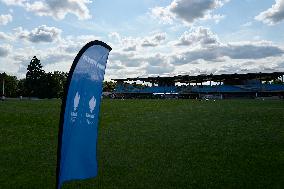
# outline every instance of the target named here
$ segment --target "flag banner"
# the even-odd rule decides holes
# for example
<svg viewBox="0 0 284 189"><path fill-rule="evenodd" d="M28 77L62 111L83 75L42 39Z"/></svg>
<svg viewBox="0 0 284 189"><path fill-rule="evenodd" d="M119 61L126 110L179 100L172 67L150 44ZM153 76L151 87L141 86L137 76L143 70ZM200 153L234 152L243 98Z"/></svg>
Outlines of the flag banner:
<svg viewBox="0 0 284 189"><path fill-rule="evenodd" d="M73 63L68 76L64 99L62 103L58 141L58 147L56 188L61 188L61 185L66 181L76 179L84 179L97 176L98 171L97 158L98 119L102 92L102 87L106 65L106 64L111 47L100 41L92 41L87 44L80 50Z"/></svg>

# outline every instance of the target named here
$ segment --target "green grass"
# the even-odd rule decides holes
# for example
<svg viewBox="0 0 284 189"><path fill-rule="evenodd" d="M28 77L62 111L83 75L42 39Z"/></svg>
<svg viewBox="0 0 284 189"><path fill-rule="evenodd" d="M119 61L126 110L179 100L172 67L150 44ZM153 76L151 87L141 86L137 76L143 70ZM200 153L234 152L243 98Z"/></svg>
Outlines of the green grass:
<svg viewBox="0 0 284 189"><path fill-rule="evenodd" d="M79 181L74 181L64 184L64 189L83 188L114 189L159 188L163 189L176 188L284 188L284 101L231 100L203 102L187 100L103 100L100 119L98 152L99 168L99 174L97 178ZM23 188L27 189L40 188L55 188L55 179L57 136L60 108L60 101L13 101L0 102L0 188Z"/></svg>

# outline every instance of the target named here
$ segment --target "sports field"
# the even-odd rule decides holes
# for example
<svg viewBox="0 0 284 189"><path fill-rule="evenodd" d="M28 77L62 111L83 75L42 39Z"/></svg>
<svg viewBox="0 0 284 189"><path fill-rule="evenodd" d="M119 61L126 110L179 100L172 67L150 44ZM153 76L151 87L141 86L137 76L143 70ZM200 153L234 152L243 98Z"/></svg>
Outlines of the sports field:
<svg viewBox="0 0 284 189"><path fill-rule="evenodd" d="M103 100L102 108L100 117L98 153L99 167L99 174L97 178L81 181L73 181L64 185L64 189L90 189L138 189L159 188L163 189L174 188L180 189L190 188L284 188L284 101L237 100L211 101L179 100ZM55 188L55 180L57 136L60 108L60 100L23 101L12 100L10 101L0 102L0 188L20 188L30 189Z"/></svg>

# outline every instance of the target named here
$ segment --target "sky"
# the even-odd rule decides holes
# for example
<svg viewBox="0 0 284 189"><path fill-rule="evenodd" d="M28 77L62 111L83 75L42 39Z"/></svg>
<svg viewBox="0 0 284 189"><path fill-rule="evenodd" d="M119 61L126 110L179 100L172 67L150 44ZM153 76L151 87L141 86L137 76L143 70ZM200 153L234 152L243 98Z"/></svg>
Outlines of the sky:
<svg viewBox="0 0 284 189"><path fill-rule="evenodd" d="M284 0L152 0L52 0L0 0L0 73L4 72L24 79L26 72L26 68L33 56L37 56L41 61L43 68L46 72L61 71L67 72L79 50L88 42L94 40L100 40L105 42L113 48L110 54L105 75L106 80L117 78L156 76L162 76L211 74L237 73L270 72L284 71Z"/></svg>

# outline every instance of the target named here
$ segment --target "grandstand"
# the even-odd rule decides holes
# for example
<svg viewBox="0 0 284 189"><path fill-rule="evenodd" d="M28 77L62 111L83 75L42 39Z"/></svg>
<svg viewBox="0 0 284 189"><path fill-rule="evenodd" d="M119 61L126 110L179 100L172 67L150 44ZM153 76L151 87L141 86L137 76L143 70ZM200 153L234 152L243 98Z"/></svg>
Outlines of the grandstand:
<svg viewBox="0 0 284 189"><path fill-rule="evenodd" d="M274 72L272 73L255 73L241 74L201 75L195 76L185 75L181 75L170 77L155 77L139 78L113 79L117 84L113 94L114 97L119 98L200 98L198 99L205 98L207 99L212 98L216 99L237 98L264 98L271 97L283 99L284 93L284 87L283 78L284 72Z"/></svg>

